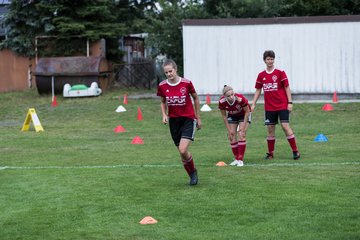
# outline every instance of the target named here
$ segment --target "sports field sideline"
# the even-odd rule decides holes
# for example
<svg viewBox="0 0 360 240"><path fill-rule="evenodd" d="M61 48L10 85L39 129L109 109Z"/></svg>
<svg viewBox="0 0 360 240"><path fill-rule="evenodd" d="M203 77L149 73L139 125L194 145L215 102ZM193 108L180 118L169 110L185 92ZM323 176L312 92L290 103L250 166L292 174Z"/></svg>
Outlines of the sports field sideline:
<svg viewBox="0 0 360 240"><path fill-rule="evenodd" d="M97 166L41 166L28 167L16 166L0 166L0 170L7 170L5 169L14 170L25 170L46 169L81 169L104 168L137 168L141 167L146 168L164 168L183 167L177 164L172 165L150 164L139 165L121 164L123 165ZM360 162L353 162L331 163L306 163L280 163L258 164L246 164L246 167L283 167L302 167L321 166L325 166L348 165L359 165ZM204 167L210 167L214 165L206 164L199 164L199 166Z"/></svg>

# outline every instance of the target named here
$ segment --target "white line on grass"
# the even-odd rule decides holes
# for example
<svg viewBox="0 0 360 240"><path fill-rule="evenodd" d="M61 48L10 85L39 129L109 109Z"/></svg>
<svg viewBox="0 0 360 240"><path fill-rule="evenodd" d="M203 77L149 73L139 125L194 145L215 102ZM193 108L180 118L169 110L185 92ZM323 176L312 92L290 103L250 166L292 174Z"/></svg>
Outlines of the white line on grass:
<svg viewBox="0 0 360 240"><path fill-rule="evenodd" d="M124 164L120 165L96 166L0 166L0 170L12 169L15 170L26 170L49 169L95 169L118 168L136 168L134 167L142 168L140 167L149 168L158 168L177 167L181 167L181 165L174 165L168 164L170 165L160 164L146 164L142 165L130 164ZM343 162L341 163L280 163L258 164L246 164L245 167L297 167L320 166L328 166L351 165L360 165L360 162ZM198 166L204 166L208 167L213 166L215 167L215 165L202 164L198 164Z"/></svg>
<svg viewBox="0 0 360 240"><path fill-rule="evenodd" d="M278 166L282 167L293 166L329 166L348 165L360 165L360 162L343 162L339 163L278 163L260 164L248 164L245 166L258 167L265 167Z"/></svg>

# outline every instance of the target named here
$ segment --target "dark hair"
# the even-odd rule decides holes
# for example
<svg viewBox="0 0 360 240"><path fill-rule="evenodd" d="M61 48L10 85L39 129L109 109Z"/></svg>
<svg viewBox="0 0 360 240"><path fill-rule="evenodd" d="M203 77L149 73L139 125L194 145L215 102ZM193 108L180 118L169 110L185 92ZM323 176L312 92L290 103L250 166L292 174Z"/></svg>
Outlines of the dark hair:
<svg viewBox="0 0 360 240"><path fill-rule="evenodd" d="M275 58L275 54L273 50L266 50L263 54L263 60L264 60L268 57Z"/></svg>
<svg viewBox="0 0 360 240"><path fill-rule="evenodd" d="M177 65L174 60L170 59L166 59L164 63L162 65L163 67L168 65L172 65L175 70L177 70Z"/></svg>

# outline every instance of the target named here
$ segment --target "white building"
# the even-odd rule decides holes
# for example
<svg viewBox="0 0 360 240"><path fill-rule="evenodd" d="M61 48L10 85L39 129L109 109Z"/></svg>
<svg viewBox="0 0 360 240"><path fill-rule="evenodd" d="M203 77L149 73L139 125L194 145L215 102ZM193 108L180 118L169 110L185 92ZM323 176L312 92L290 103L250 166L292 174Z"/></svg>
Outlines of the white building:
<svg viewBox="0 0 360 240"><path fill-rule="evenodd" d="M265 69L265 65L262 59L262 55L265 50L274 50L276 55L275 64L277 68L285 70L288 76L292 93L309 93L316 94L337 92L342 93L360 93L360 15L347 16L300 17L282 18L230 19L192 19L183 21L184 76L192 80L199 94L220 94L224 84L233 86L236 91L246 94L254 92L255 81L259 72Z"/></svg>

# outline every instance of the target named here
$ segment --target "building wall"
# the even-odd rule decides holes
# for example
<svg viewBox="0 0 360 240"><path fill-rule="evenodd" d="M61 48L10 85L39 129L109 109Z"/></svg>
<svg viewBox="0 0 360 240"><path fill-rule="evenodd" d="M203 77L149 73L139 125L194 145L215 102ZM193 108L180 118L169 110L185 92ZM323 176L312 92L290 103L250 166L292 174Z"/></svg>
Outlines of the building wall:
<svg viewBox="0 0 360 240"><path fill-rule="evenodd" d="M360 21L345 22L325 21L305 22L301 24L301 19L295 23L275 23L264 22L260 24L243 24L235 23L219 24L213 19L211 24L185 22L183 28L184 56L184 75L193 81L199 94L219 94L224 84L231 85L239 92L246 93L253 93L257 74L265 68L262 56L264 50L271 49L275 51L276 55L275 63L276 67L285 70L289 79L292 93L331 93L335 91L339 93L360 93L360 69L358 65L360 61Z"/></svg>

